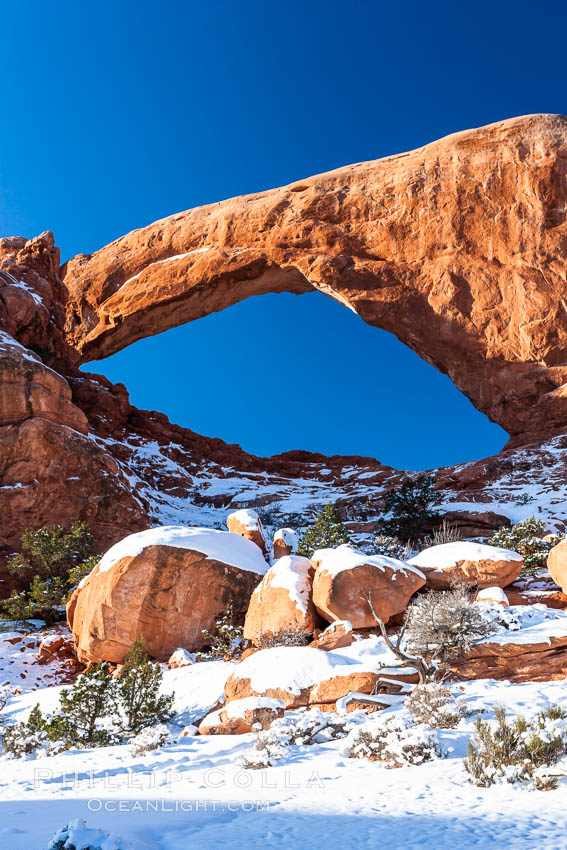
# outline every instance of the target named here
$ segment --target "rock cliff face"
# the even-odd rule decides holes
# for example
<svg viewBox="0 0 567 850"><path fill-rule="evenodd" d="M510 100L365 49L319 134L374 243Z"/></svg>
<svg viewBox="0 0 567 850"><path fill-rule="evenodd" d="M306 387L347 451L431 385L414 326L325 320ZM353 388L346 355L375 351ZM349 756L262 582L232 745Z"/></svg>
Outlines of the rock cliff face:
<svg viewBox="0 0 567 850"><path fill-rule="evenodd" d="M473 403L508 432L518 445L529 436L562 432L567 422L567 315L563 299L566 281L567 117L533 114L450 136L411 152L347 167L268 192L238 198L184 212L135 231L90 256L80 255L69 261L61 272L68 291L67 338L85 361L107 356L136 340L202 316L259 293L286 291L300 293L316 288L344 304L371 324L389 331L446 374Z"/></svg>
<svg viewBox="0 0 567 850"><path fill-rule="evenodd" d="M366 322L390 331L453 379L457 387L513 437L509 449L494 458L435 471L445 504L469 535L485 532L519 513L513 504L528 494L533 503L523 510L538 513L560 528L567 490L567 316L564 303L566 273L567 118L537 114L454 135L409 153L341 169L262 194L243 197L181 213L124 236L91 256L78 255L61 268L52 234L0 240L0 558L16 548L23 529L86 518L92 526L101 551L127 533L146 528L151 522L197 524L224 521L229 510L281 502L285 513L335 500L356 531L373 531L381 494L405 475L370 458L326 457L299 451L264 459L172 424L162 414L134 409L125 387L79 371L80 364L110 354L140 338L208 314L257 293L320 290L357 312ZM11 586L1 575L0 596Z"/></svg>

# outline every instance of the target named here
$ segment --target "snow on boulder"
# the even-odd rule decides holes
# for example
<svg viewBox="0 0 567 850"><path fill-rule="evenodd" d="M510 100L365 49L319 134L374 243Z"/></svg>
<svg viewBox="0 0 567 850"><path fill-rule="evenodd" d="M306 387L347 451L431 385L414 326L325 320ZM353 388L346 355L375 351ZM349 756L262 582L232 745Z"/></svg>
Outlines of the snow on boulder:
<svg viewBox="0 0 567 850"><path fill-rule="evenodd" d="M547 564L549 572L554 581L561 589L565 593L567 593L567 540L563 540L551 549L548 555Z"/></svg>
<svg viewBox="0 0 567 850"><path fill-rule="evenodd" d="M284 715L284 701L277 699L253 696L232 701L227 705L204 718L199 727L199 734L204 735L231 734L243 734L268 728L274 720Z"/></svg>
<svg viewBox="0 0 567 850"><path fill-rule="evenodd" d="M369 594L377 615L385 622L391 617L405 610L411 596L425 584L425 578L419 569L394 558L380 555L370 556L357 551L348 544L344 544L334 549L317 550L310 560L316 569L313 585L313 599L316 610L326 621L348 620L354 628L367 628L377 625L368 601Z"/></svg>
<svg viewBox="0 0 567 850"><path fill-rule="evenodd" d="M278 530L274 533L273 546L274 558L276 559L294 554L297 550L299 542L299 534L291 528L283 528Z"/></svg>
<svg viewBox="0 0 567 850"><path fill-rule="evenodd" d="M468 541L457 541L427 548L407 562L420 569L426 577L427 588L438 590L449 589L455 581L460 581L483 588L495 586L504 587L510 584L519 576L523 563L522 556L513 551L492 546Z"/></svg>
<svg viewBox="0 0 567 850"><path fill-rule="evenodd" d="M196 661L196 657L194 653L191 653L182 648L178 648L170 657L168 663L168 669L177 669L193 665Z"/></svg>
<svg viewBox="0 0 567 850"><path fill-rule="evenodd" d="M241 536L255 543L261 550L264 555L267 553L267 549L264 531L261 520L257 512L251 509L240 509L230 514L227 519L227 526L230 532Z"/></svg>
<svg viewBox="0 0 567 850"><path fill-rule="evenodd" d="M129 536L112 547L74 593L67 611L79 660L84 663L106 661L121 663L136 638L143 635L150 655L167 659L177 648L198 649L205 646L202 630L214 630L215 622L233 601L236 613L245 615L251 593L267 566L261 552L253 542L232 533L210 529L171 526L152 529Z"/></svg>
<svg viewBox="0 0 567 850"><path fill-rule="evenodd" d="M504 607L508 607L510 603L506 594L502 588L498 587L490 587L481 590L477 593L475 601L479 603L498 604Z"/></svg>
<svg viewBox="0 0 567 850"><path fill-rule="evenodd" d="M303 706L333 703L351 691L371 693L383 667L395 664L395 659L380 638L373 636L368 639L357 641L350 646L336 651L328 651L307 647L277 647L256 652L238 665L225 684L225 698L227 703L252 696L260 696L283 700L285 707L291 709Z"/></svg>
<svg viewBox="0 0 567 850"><path fill-rule="evenodd" d="M312 601L312 568L309 559L298 556L286 556L277 560L267 572L259 586L253 592L246 617L244 628L244 637L258 646L263 637L279 634L288 629L301 632L307 635L312 634L319 620Z"/></svg>

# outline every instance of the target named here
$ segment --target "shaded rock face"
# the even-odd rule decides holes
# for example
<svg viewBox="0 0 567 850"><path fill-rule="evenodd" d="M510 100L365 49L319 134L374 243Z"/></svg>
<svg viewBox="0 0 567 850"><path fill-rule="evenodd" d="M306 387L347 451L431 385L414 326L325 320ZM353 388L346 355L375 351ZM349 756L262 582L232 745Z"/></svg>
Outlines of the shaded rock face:
<svg viewBox="0 0 567 850"><path fill-rule="evenodd" d="M236 614L244 615L251 594L258 579L258 574L208 558L199 552L172 546L158 545L145 548L136 556L123 557L102 572L96 567L70 601L67 612L79 661L83 663L106 661L121 663L135 640L143 635L149 654L156 658L167 659L176 648L199 649L206 645L202 630L213 631L218 616L226 611L232 600Z"/></svg>
<svg viewBox="0 0 567 850"><path fill-rule="evenodd" d="M107 356L138 339L198 318L255 294L284 291L300 293L319 289L352 309L368 323L389 331L452 379L458 388L517 441L526 442L526 436L562 432L567 421L566 365L567 319L564 309L567 180L567 117L532 114L449 136L414 151L343 168L264 193L237 198L180 213L130 233L92 255L79 255L68 262L62 272L68 290L67 339L87 361Z"/></svg>

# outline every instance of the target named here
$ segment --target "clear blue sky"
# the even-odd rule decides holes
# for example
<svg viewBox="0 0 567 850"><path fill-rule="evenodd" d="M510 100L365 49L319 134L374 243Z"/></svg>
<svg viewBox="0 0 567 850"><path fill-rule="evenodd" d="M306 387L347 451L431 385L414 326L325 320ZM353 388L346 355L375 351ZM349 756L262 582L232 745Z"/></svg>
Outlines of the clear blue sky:
<svg viewBox="0 0 567 850"><path fill-rule="evenodd" d="M29 2L3 4L0 234L32 236L45 229L53 229L64 259L78 252L91 252L132 229L193 206L272 187L339 166L407 150L454 131L529 112L567 112L565 46L567 10L560 2L396 2L323 0L168 2ZM142 342L91 368L127 385L136 405L165 411L172 420L263 455L294 448L373 455L390 464L415 469L480 457L498 450L506 435L478 413L451 383L389 335L372 328L322 295L255 298L198 322Z"/></svg>

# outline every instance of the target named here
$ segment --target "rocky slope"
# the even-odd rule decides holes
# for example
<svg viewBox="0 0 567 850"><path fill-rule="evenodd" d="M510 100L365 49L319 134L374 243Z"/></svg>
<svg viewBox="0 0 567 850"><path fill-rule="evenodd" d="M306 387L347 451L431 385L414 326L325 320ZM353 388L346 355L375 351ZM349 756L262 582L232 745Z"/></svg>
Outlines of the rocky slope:
<svg viewBox="0 0 567 850"><path fill-rule="evenodd" d="M450 377L473 402L512 434L511 446L496 457L435 471L437 484L465 537L488 532L499 524L535 513L562 529L567 486L567 410L564 395L567 324L565 316L567 118L541 115L512 120L449 137L410 153L348 167L259 195L243 197L173 216L127 235L91 256L78 255L61 268L53 236L0 239L0 551L5 555L17 548L21 531L47 523L89 520L101 551L128 533L159 523L223 525L228 508L271 506L273 514L306 513L330 500L339 503L356 534L374 530L383 493L405 475L370 458L321 456L299 451L258 459L233 445L175 426L162 414L134 409L124 386L78 370L81 363L114 352L137 339L209 313L257 293L319 289L359 313L367 322L391 331ZM2 594L11 586L3 575Z"/></svg>

